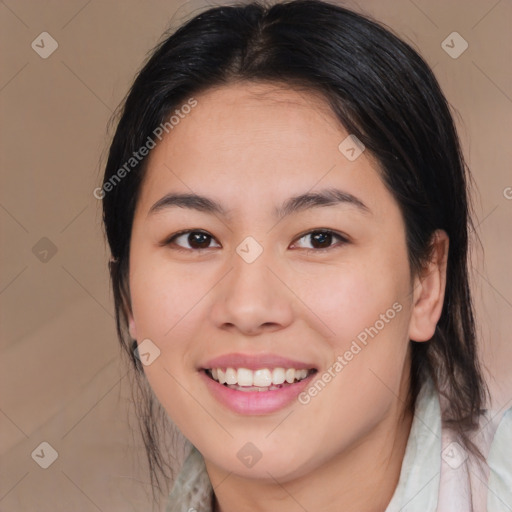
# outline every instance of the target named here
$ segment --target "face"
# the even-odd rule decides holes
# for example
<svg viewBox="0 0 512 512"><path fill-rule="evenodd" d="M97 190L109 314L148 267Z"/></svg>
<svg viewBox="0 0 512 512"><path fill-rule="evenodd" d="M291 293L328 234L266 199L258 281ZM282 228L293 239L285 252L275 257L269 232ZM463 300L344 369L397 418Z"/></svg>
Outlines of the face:
<svg viewBox="0 0 512 512"><path fill-rule="evenodd" d="M303 475L391 426L400 397L405 397L409 342L415 301L408 262L404 223L398 205L381 180L378 167L366 150L356 159L358 148L349 140L339 146L348 136L319 96L278 86L246 83L211 90L195 97L197 104L151 152L134 219L131 239L129 280L132 305L129 328L133 337L161 353L143 369L159 401L185 436L200 450L208 464L241 476L264 479L270 474L281 481ZM211 377L234 382L228 387ZM250 457L262 457L252 466Z"/></svg>

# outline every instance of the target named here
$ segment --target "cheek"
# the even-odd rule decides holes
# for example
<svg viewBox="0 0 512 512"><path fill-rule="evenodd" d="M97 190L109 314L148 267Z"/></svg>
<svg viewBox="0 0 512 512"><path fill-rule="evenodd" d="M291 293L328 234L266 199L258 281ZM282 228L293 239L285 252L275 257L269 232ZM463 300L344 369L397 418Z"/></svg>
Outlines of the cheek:
<svg viewBox="0 0 512 512"><path fill-rule="evenodd" d="M382 258L358 258L336 266L313 266L304 272L296 273L290 284L311 312L324 323L326 337L336 349L343 350L346 343L377 323L379 330L384 331L393 323L395 328L400 327L405 330L405 324L400 321L395 323L396 309L405 309L404 299L409 291L409 281L406 266L397 268L392 261L388 264ZM397 306L393 309L394 303L399 303L402 307ZM387 322L390 318L394 322ZM380 315L384 315L383 321Z"/></svg>
<svg viewBox="0 0 512 512"><path fill-rule="evenodd" d="M360 411L362 416L380 414L399 390L409 341L408 328L410 316L409 293L409 273L405 249L401 251L371 251L336 268L318 269L313 277L303 280L301 296L305 297L306 304L326 326L326 341L329 345L331 354L330 364L338 363L333 371L336 377L328 384L329 389L317 403L325 405L315 410L315 417L322 418L326 410L333 410L327 405L336 403L346 411Z"/></svg>
<svg viewBox="0 0 512 512"><path fill-rule="evenodd" d="M130 289L133 311L139 338L145 337L165 343L167 339L171 339L176 326L182 325L183 321L194 307L208 291L208 286L200 276L200 272L194 272L178 266L172 266L162 261L133 257L130 275ZM148 264L141 264L144 260Z"/></svg>
<svg viewBox="0 0 512 512"><path fill-rule="evenodd" d="M193 364L190 341L197 337L196 330L202 325L199 316L200 309L198 305L210 287L196 273L186 272L176 266L172 267L158 258L143 258L135 254L131 261L130 285L133 313L136 324L139 344L143 339L149 338L160 350L159 356L149 365L142 367L147 379L158 400L177 425L187 431L188 426L194 423L202 412L192 397L198 395L190 390L190 370Z"/></svg>

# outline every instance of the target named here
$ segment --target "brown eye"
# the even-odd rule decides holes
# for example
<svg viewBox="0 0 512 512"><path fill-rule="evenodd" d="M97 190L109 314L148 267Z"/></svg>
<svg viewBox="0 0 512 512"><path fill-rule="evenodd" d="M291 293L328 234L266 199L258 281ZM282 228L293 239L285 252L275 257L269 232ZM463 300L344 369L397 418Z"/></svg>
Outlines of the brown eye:
<svg viewBox="0 0 512 512"><path fill-rule="evenodd" d="M345 237L330 230L314 230L302 236L298 240L298 242L305 241L310 243L312 247L299 247L311 250L316 250L328 249L334 246L333 241L337 240L341 242L337 245L342 245L348 241Z"/></svg>
<svg viewBox="0 0 512 512"><path fill-rule="evenodd" d="M324 232L317 232L315 233L310 235L312 243L315 248L323 248L328 247L331 245L333 236L332 237L332 233Z"/></svg>
<svg viewBox="0 0 512 512"><path fill-rule="evenodd" d="M195 231L189 230L177 234L168 239L165 245L176 245L179 249L192 250L198 250L211 248L210 244L214 239L212 235L201 231ZM220 248L220 245L216 246Z"/></svg>
<svg viewBox="0 0 512 512"><path fill-rule="evenodd" d="M188 234L187 238L187 242L189 243L191 247L196 248L207 248L209 245L211 240L210 236L200 232L193 232Z"/></svg>

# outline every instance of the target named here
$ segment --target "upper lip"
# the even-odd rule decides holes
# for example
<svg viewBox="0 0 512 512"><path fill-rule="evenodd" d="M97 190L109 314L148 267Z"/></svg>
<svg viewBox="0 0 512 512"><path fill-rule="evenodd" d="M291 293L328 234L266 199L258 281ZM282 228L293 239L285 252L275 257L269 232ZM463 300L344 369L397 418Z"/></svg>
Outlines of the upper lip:
<svg viewBox="0 0 512 512"><path fill-rule="evenodd" d="M246 368L254 371L255 370L266 368L270 369L279 368L309 369L316 369L313 364L299 361L273 354L251 354L233 353L219 356L207 361L201 368L203 369L224 368Z"/></svg>

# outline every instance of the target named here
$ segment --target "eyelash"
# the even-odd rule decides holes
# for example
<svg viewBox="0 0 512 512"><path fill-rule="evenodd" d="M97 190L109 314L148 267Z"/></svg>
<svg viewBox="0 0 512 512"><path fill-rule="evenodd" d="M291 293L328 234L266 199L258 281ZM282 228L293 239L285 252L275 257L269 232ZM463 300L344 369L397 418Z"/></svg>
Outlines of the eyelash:
<svg viewBox="0 0 512 512"><path fill-rule="evenodd" d="M307 254L312 253L322 253L347 244L349 241L347 237L335 231L328 229L317 228L306 232L298 236L294 241L298 241L307 236L320 233L331 235L341 241L337 244L331 245L329 247L312 249L306 248L305 250ZM214 240L213 236L207 232L199 229L193 229L189 230L184 230L172 235L160 244L162 246L171 246L177 238L183 235L194 233L202 234ZM174 245L171 249L181 252L199 252L211 249L211 247L203 248L184 248L178 245Z"/></svg>

